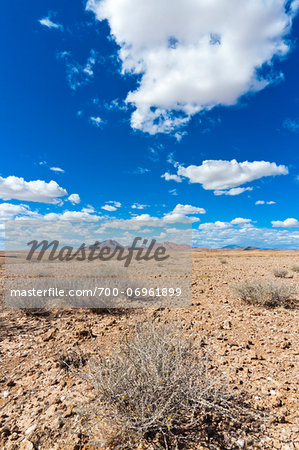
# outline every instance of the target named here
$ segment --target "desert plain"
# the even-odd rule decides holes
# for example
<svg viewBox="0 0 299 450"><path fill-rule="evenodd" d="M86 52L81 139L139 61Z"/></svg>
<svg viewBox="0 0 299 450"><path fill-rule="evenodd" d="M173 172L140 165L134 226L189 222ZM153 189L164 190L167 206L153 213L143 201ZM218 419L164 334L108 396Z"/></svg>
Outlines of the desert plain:
<svg viewBox="0 0 299 450"><path fill-rule="evenodd" d="M251 407L265 412L267 417L256 440L249 431L240 438L233 429L223 430L226 439L218 446L210 437L189 443L181 443L177 448L211 449L252 448L290 450L299 449L298 334L298 293L299 273L291 269L299 264L299 252L291 251L231 250L193 251L192 290L192 306L188 308L150 308L126 310L50 309L34 313L16 309L7 309L2 301L0 315L0 448L28 450L37 449L72 449L115 448L107 443L102 428L91 421L88 427L81 421L82 410L92 408L96 395L94 389L85 378L77 375L79 364L88 365L88 361L99 348L117 346L120 337L131 332L137 322L179 323L187 333L192 333L199 349L207 349L213 367L225 376L231 391L244 395ZM244 280L272 280L293 286L297 293L290 308L282 307L270 308L244 303L233 287ZM158 443L144 441L135 446L140 449L176 448ZM278 281L273 272L278 268L288 271L286 277ZM1 269L1 290L3 294L5 281L3 257Z"/></svg>

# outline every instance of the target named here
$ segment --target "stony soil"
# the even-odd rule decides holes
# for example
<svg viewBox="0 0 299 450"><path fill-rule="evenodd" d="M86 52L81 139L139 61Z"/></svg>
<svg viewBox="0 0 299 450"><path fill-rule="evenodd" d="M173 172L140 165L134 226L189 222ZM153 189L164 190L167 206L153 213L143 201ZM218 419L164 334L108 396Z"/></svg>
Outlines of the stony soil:
<svg viewBox="0 0 299 450"><path fill-rule="evenodd" d="M252 444L249 438L238 442L237 448L257 448L289 450L299 449L298 396L298 308L287 309L283 308L267 309L245 304L236 296L232 286L244 279L274 279L273 270L277 268L289 269L289 277L282 281L298 287L299 273L292 272L291 267L299 262L299 252L285 252L253 251L248 252L228 251L224 252L193 252L193 306L188 309L129 311L125 313L109 312L94 313L89 311L52 310L43 315L26 315L23 311L2 309L0 313L0 448L29 450L35 448L46 449L94 449L87 441L93 430L82 430L78 411L82 405L92 405L94 393L90 385L71 370L67 372L61 365L61 356L81 355L87 359L95 352L95 346L116 343L120 334L132 328L137 320L147 320L151 317L164 322L178 321L197 336L199 346L207 348L215 366L228 375L231 390L245 392L253 407L263 408L269 412L270 419L258 444ZM216 448L203 443L193 448ZM99 439L98 449L104 440ZM4 275L0 280L4 285Z"/></svg>

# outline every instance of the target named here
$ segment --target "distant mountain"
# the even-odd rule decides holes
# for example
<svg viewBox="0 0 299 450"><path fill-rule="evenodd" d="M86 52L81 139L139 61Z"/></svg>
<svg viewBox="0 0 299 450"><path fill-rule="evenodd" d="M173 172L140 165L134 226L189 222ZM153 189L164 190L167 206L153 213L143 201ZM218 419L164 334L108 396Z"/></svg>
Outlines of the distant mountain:
<svg viewBox="0 0 299 450"><path fill-rule="evenodd" d="M251 246L242 247L237 245L230 245L228 246L223 247L220 249L233 250L247 251L254 250L261 250L260 248Z"/></svg>
<svg viewBox="0 0 299 450"><path fill-rule="evenodd" d="M162 246L166 248L166 250L170 251L178 251L182 252L184 251L188 251L192 250L192 247L190 245L186 244L178 244L171 242L167 241L162 244L158 244L157 242L156 246Z"/></svg>
<svg viewBox="0 0 299 450"><path fill-rule="evenodd" d="M122 245L117 242L118 241L108 239L102 242L97 245L97 248L102 248L104 247L109 248L111 249L117 247L115 246L123 247ZM90 248L96 247L95 246L94 244L89 247Z"/></svg>
<svg viewBox="0 0 299 450"><path fill-rule="evenodd" d="M221 247L221 249L240 249L243 248L237 245L229 245L227 246Z"/></svg>

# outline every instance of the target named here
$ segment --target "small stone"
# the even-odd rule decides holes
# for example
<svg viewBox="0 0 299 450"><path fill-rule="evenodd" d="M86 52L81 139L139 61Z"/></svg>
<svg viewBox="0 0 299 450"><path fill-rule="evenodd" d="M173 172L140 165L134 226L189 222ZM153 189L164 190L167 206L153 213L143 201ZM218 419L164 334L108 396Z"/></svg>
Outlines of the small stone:
<svg viewBox="0 0 299 450"><path fill-rule="evenodd" d="M8 391L4 391L3 393L3 397L6 398L9 396L9 392Z"/></svg>
<svg viewBox="0 0 299 450"><path fill-rule="evenodd" d="M33 425L26 430L25 433L27 435L28 435L35 430L37 425L35 425L37 424Z"/></svg>
<svg viewBox="0 0 299 450"><path fill-rule="evenodd" d="M19 449L20 450L34 450L34 445L29 440L25 439L21 442Z"/></svg>
<svg viewBox="0 0 299 450"><path fill-rule="evenodd" d="M238 441L236 443L239 448L244 448L245 444L245 441L242 439L238 439Z"/></svg>

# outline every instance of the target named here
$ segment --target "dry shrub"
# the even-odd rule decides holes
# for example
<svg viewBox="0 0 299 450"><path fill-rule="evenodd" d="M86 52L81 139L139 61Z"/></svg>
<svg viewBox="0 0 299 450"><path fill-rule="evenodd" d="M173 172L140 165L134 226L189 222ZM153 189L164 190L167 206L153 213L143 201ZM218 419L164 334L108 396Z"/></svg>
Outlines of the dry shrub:
<svg viewBox="0 0 299 450"><path fill-rule="evenodd" d="M112 448L135 448L142 442L151 442L154 448L176 448L180 442L190 443L195 441L217 443L223 448L234 448L235 439L245 436L242 425L248 422L248 408L244 407L240 399L236 401L229 391L218 370L213 369L207 357L199 354L194 342L194 338L185 336L182 329L169 325L145 324L137 324L134 335L125 337L113 352L102 353L90 362L85 376L95 389L96 404L93 405L94 415L102 425L102 430L106 430L103 445L112 445ZM92 421L89 413L84 416L86 428L90 429ZM255 432L259 426L255 421ZM249 433L248 427L245 433Z"/></svg>
<svg viewBox="0 0 299 450"><path fill-rule="evenodd" d="M292 271L297 272L299 272L299 265L293 265L292 267Z"/></svg>
<svg viewBox="0 0 299 450"><path fill-rule="evenodd" d="M76 369L84 367L87 361L87 356L83 354L80 350L68 349L67 350L57 355L57 360L59 368L65 370L65 372L68 372L73 369L76 368Z"/></svg>
<svg viewBox="0 0 299 450"><path fill-rule="evenodd" d="M286 278L288 273L288 271L284 269L283 269L278 268L273 271L274 276L278 278Z"/></svg>
<svg viewBox="0 0 299 450"><path fill-rule="evenodd" d="M224 258L220 258L219 260L221 264L227 264L228 263L226 259Z"/></svg>
<svg viewBox="0 0 299 450"><path fill-rule="evenodd" d="M243 301L250 304L268 307L290 306L292 297L295 292L292 286L282 283L271 281L266 281L255 280L251 281L246 281L241 283L234 288L238 293Z"/></svg>

